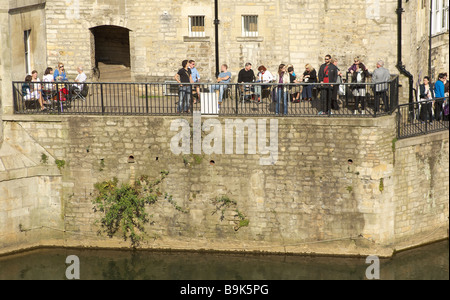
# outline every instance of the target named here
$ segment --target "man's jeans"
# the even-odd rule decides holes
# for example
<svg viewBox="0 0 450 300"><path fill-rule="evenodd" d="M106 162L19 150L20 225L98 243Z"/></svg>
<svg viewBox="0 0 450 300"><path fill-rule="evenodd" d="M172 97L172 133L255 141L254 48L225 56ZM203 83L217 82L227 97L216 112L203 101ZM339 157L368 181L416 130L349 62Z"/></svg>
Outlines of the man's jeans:
<svg viewBox="0 0 450 300"><path fill-rule="evenodd" d="M280 107L281 99L283 98L284 115L287 115L288 113L288 92L281 87L277 87L277 95L276 93L277 98L276 109L275 113L278 114L280 113Z"/></svg>
<svg viewBox="0 0 450 300"><path fill-rule="evenodd" d="M179 97L178 112L186 112L189 110L191 93L191 86L180 86L179 89Z"/></svg>
<svg viewBox="0 0 450 300"><path fill-rule="evenodd" d="M212 91L219 90L219 98L218 102L220 102L221 103L223 98L224 92L228 87L227 85L222 85L216 84L218 85L212 85L211 87Z"/></svg>

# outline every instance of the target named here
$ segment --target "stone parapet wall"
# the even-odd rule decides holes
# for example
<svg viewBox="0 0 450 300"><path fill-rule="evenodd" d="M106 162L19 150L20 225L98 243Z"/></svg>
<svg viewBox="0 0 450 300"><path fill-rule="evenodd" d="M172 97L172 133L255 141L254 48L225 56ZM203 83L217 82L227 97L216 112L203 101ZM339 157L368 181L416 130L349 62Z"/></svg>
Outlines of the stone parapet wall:
<svg viewBox="0 0 450 300"><path fill-rule="evenodd" d="M179 130L169 131L177 117L52 117L46 118L22 116L5 121L8 136L14 134L18 144L25 140L35 141L37 156L47 152L49 158L48 165L53 171L39 174L41 179L13 179L15 187L25 184L31 189L34 185L37 195L24 190L12 197L0 196L4 214L10 214L7 203L32 196L37 201L50 195L51 200L41 202L53 226L22 232L16 227L30 215L26 209L20 220L1 229L3 249L27 247L25 235L37 237L44 228L46 233L41 242L46 245L125 247L129 245L120 240L97 235L99 215L93 212L92 200L95 194L93 184L116 177L123 183L144 174L156 179L162 169L169 173L162 187L186 213L175 210L172 205L163 199L149 209L153 223L146 228L149 235L142 247L172 249L242 251L263 251L305 253L346 254L352 255L375 253L388 256L396 249L445 237L448 224L448 185L431 185L425 174L443 182L448 180L448 136L440 134L432 141L409 145L402 141L395 142L395 117L355 119L331 118L278 118L278 155L274 165L261 165L259 147L254 154L249 154L250 140L245 139L244 154L206 154L173 154L170 143ZM212 201L222 195L236 201L236 206L225 213L225 219L221 221ZM236 230L233 217L234 209L238 209L249 221L248 225ZM222 148L225 153L226 137L224 118L201 118L202 123L215 121L222 126L223 133ZM65 161L64 168L58 169L55 165L56 160ZM0 176L0 185L7 189L9 183ZM34 157L35 168L45 167ZM194 121L192 117L183 117L192 127ZM206 140L211 132L206 131L202 135ZM433 166L427 172L423 165ZM421 180L422 184L415 185L414 180ZM428 152L436 153L427 159ZM131 155L135 163L128 163ZM6 150L0 151L2 159ZM416 238L419 231L422 238ZM422 195L431 194L431 198Z"/></svg>

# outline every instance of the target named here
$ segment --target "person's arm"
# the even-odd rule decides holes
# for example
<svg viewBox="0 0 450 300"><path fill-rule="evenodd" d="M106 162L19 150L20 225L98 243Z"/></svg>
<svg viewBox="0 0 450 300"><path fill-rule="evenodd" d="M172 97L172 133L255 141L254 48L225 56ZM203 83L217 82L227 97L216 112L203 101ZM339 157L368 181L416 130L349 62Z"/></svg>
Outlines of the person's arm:
<svg viewBox="0 0 450 300"><path fill-rule="evenodd" d="M320 83L322 83L324 78L324 74L323 65L321 65L318 73L318 78Z"/></svg>
<svg viewBox="0 0 450 300"><path fill-rule="evenodd" d="M243 81L243 77L242 79L243 75L243 71L241 70L238 75L238 83L242 83Z"/></svg>
<svg viewBox="0 0 450 300"><path fill-rule="evenodd" d="M180 75L177 73L174 77L175 80L179 83L181 83L180 79Z"/></svg>

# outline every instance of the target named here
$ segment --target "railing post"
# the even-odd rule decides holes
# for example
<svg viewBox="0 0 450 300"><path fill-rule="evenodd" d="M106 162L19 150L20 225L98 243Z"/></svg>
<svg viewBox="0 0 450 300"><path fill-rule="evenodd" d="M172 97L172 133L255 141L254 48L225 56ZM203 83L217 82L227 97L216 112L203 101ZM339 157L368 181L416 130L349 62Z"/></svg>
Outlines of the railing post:
<svg viewBox="0 0 450 300"><path fill-rule="evenodd" d="M235 97L236 101L235 99L236 109L236 115L238 115L239 114L238 109L239 111L239 98L238 89L239 87L237 83L235 86Z"/></svg>
<svg viewBox="0 0 450 300"><path fill-rule="evenodd" d="M100 83L101 99L101 104L102 116L105 112L104 104L103 93L103 83Z"/></svg>
<svg viewBox="0 0 450 300"><path fill-rule="evenodd" d="M146 83L145 85L145 89L146 105L146 112L147 114L149 113L149 109L148 94L148 83Z"/></svg>

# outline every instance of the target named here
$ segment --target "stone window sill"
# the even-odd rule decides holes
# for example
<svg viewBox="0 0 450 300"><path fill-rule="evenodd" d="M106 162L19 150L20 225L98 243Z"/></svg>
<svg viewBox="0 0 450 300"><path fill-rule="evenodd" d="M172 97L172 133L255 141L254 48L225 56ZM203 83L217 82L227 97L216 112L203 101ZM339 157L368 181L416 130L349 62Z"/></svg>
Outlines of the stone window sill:
<svg viewBox="0 0 450 300"><path fill-rule="evenodd" d="M194 37L184 36L183 39L184 42L210 42L210 37Z"/></svg>
<svg viewBox="0 0 450 300"><path fill-rule="evenodd" d="M236 38L237 42L263 42L264 40L264 38L262 37L238 37Z"/></svg>

